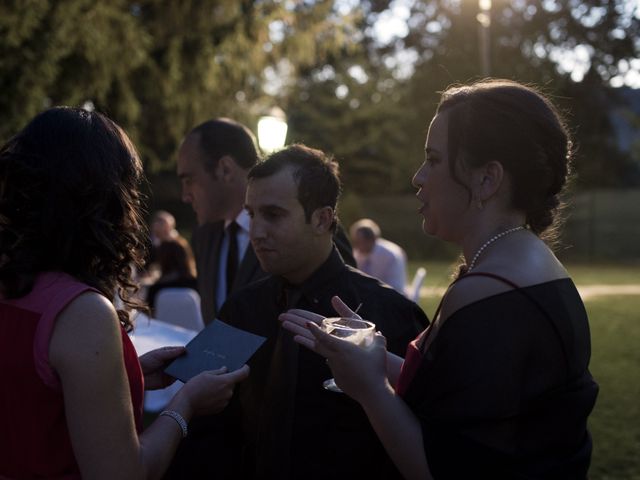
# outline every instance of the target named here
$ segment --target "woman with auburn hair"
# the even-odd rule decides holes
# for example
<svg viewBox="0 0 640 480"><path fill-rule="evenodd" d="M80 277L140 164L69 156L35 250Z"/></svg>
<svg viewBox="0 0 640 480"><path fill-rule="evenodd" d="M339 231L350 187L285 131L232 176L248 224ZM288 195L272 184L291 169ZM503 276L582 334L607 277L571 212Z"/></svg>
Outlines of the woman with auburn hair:
<svg viewBox="0 0 640 480"><path fill-rule="evenodd" d="M326 357L339 387L361 404L383 444L406 479L493 478L586 479L592 447L586 421L594 405L598 389L589 372L590 336L586 311L574 283L544 240L553 231L561 193L568 177L571 146L564 124L550 101L534 89L508 80L489 80L446 90L429 128L424 162L413 178L426 233L460 246L465 264L441 301L431 326L409 345L405 360L386 352L384 336L376 334L372 348L362 348L326 334L315 324L321 319L302 310L282 314L283 326L297 334L295 340ZM336 297L333 304L343 317L355 314Z"/></svg>
<svg viewBox="0 0 640 480"><path fill-rule="evenodd" d="M0 478L113 479L161 478L194 415L215 413L226 407L235 383L247 377L248 367L227 374L223 371L205 372L188 381L152 425L142 433L143 388L162 388L172 381L161 372L166 364L185 350L181 347L155 350L139 358L126 332L132 328L128 311L137 306L131 298L136 289L130 280L133 266L142 266L145 230L141 221L139 185L143 178L141 163L126 133L104 115L76 108L56 107L37 115L27 126L0 149L0 370L4 385L0 395L3 433L0 437ZM114 309L114 294L122 300L124 309Z"/></svg>

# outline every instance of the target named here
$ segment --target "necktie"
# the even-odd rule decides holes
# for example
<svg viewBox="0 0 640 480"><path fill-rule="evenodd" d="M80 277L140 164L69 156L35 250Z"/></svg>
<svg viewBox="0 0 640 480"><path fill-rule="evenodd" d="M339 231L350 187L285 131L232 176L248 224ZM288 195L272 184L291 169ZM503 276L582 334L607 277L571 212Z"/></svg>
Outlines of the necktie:
<svg viewBox="0 0 640 480"><path fill-rule="evenodd" d="M266 473L268 478L289 478L290 453L294 418L293 414L295 403L298 369L298 344L293 340L293 336L283 328L279 328L275 340L275 344L272 351L272 357L266 379L261 415L258 424L257 442L258 446L256 455L257 471ZM284 311L297 306L302 294L301 290L294 287L285 286L279 296L278 309Z"/></svg>
<svg viewBox="0 0 640 480"><path fill-rule="evenodd" d="M238 249L237 232L240 226L234 221L229 224L226 230L228 237L228 245L229 245L227 258L226 271L226 279L227 295L231 294L231 290L237 271L239 262Z"/></svg>

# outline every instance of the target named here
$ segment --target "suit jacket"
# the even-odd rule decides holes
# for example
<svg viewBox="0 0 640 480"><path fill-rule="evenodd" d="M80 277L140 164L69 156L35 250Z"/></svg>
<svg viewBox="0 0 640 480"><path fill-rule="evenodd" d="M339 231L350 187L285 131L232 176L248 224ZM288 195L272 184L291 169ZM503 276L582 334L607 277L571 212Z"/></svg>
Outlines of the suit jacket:
<svg viewBox="0 0 640 480"><path fill-rule="evenodd" d="M216 318L217 314L215 294L217 287L220 249L224 234L224 220L199 226L194 233L192 241L197 270L197 285L201 300L201 309L204 322L208 324ZM232 286L228 293L230 294L251 283L268 275L261 268L250 243L242 258Z"/></svg>
<svg viewBox="0 0 640 480"><path fill-rule="evenodd" d="M201 299L201 309L204 322L209 325L217 316L215 293L217 288L220 249L224 233L224 220L199 226L194 232L192 239L192 245L195 257L197 269L197 289ZM242 258L232 286L228 293L230 295L255 281L269 275L261 268L250 242ZM339 224L334 237L334 241L345 263L355 267L356 263L352 253L351 246L341 226Z"/></svg>

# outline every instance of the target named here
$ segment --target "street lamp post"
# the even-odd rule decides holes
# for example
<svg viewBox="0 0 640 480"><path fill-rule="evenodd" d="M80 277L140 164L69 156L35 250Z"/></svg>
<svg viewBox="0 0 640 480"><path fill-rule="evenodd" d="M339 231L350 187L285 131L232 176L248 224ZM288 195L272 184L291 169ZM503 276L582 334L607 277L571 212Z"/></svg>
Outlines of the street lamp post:
<svg viewBox="0 0 640 480"><path fill-rule="evenodd" d="M281 148L285 145L288 126L286 120L286 116L282 109L273 106L266 115L260 117L257 127L258 135L258 142L261 149L266 153L270 153Z"/></svg>
<svg viewBox="0 0 640 480"><path fill-rule="evenodd" d="M478 0L479 13L477 14L477 18L479 25L478 29L479 33L480 62L483 76L488 77L491 72L490 43L491 10L492 6L492 0Z"/></svg>

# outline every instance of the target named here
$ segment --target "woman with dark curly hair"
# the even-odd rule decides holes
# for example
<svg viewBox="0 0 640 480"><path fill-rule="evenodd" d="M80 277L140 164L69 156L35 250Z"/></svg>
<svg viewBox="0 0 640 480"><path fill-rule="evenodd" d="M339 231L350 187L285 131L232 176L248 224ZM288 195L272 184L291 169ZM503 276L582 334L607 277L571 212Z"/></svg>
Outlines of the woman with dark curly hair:
<svg viewBox="0 0 640 480"><path fill-rule="evenodd" d="M141 221L139 185L143 178L140 160L128 137L115 123L98 113L75 108L55 107L40 114L0 149L0 369L3 386L0 396L2 433L0 440L0 478L128 479L161 478L193 415L218 412L228 403L234 384L248 376L248 366L234 372L205 372L188 382L147 430L142 432L143 387L151 389L165 387L171 380L161 373L166 363L184 351L181 347L156 350L138 358L126 332L132 328L129 311L137 306L131 296L137 287L130 281L133 266L142 266L145 230ZM116 294L125 306L117 312L112 302Z"/></svg>
<svg viewBox="0 0 640 480"><path fill-rule="evenodd" d="M569 275L542 238L554 226L560 195L568 177L571 146L565 127L550 101L533 89L512 81L494 80L446 90L428 132L424 162L414 177L425 233L458 245L467 263L444 296L431 326L409 345L405 360L386 353L384 336L377 334L371 348L362 348L326 334L308 320L319 320L306 312L292 312L281 315L285 327L297 333L296 341L327 357L339 387L361 404L387 451L406 478L419 479L586 479L591 453L591 439L587 430L587 419L595 403L598 389L589 372L590 338L587 315L580 296ZM354 315L336 296L334 305L342 316Z"/></svg>

